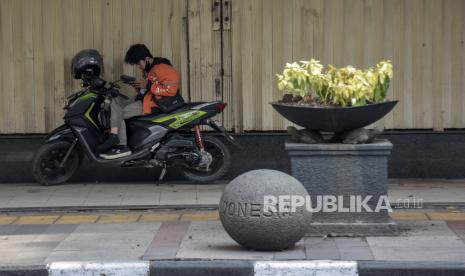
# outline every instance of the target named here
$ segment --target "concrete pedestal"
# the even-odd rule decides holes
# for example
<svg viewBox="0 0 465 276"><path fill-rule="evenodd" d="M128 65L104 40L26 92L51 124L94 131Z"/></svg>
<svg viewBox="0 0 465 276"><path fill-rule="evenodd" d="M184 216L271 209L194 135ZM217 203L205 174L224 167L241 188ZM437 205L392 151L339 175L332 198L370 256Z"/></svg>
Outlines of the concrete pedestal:
<svg viewBox="0 0 465 276"><path fill-rule="evenodd" d="M316 144L286 143L285 148L290 158L292 175L304 185L310 195L312 208L318 208L318 200L323 208L314 212L308 234L312 236L330 235L343 236L380 236L397 234L397 225L390 217L388 211L381 206L387 206L387 160L393 145L387 140L377 140L373 143L356 145L344 144ZM332 206L324 203L336 199L338 210L333 211ZM367 208L358 203L370 197L366 204ZM330 207L327 211L322 210L325 205ZM377 206L381 207L379 212L376 212Z"/></svg>

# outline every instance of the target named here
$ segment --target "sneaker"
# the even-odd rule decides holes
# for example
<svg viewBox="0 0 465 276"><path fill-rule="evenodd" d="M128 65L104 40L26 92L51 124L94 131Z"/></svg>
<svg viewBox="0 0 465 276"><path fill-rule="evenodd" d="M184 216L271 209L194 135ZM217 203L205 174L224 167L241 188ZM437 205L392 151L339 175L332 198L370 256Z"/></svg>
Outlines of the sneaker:
<svg viewBox="0 0 465 276"><path fill-rule="evenodd" d="M105 153L99 155L101 158L106 159L115 159L131 155L132 153L130 149L127 146L119 145L109 151Z"/></svg>
<svg viewBox="0 0 465 276"><path fill-rule="evenodd" d="M110 134L108 138L101 144L97 146L98 153L99 152L106 152L119 143L119 139L118 135L114 134Z"/></svg>

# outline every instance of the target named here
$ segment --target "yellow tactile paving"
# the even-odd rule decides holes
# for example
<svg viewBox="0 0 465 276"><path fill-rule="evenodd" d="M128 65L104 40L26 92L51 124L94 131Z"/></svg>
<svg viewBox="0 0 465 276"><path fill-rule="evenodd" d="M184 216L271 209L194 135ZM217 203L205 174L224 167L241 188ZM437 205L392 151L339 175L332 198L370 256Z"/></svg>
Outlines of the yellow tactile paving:
<svg viewBox="0 0 465 276"><path fill-rule="evenodd" d="M217 220L219 219L219 215L217 211L213 211L211 212L205 212L189 213L183 214L181 218L181 221L206 221Z"/></svg>
<svg viewBox="0 0 465 276"><path fill-rule="evenodd" d="M5 225L10 224L17 219L17 216L0 216L0 225Z"/></svg>
<svg viewBox="0 0 465 276"><path fill-rule="evenodd" d="M174 212L146 213L119 213L111 214L93 213L61 215L0 215L0 225L17 224L80 224L103 223L118 223L143 222L182 221L206 221L219 220L219 215L217 211L199 211L197 212L188 212L184 213ZM461 220L465 221L465 212L462 210L458 211L454 210L433 212L427 212L427 210L421 211L395 211L389 214L395 220L411 220L415 221L428 220L456 221Z"/></svg>
<svg viewBox="0 0 465 276"><path fill-rule="evenodd" d="M428 220L428 218L425 213L421 212L393 212L389 215L395 220Z"/></svg>
<svg viewBox="0 0 465 276"><path fill-rule="evenodd" d="M437 220L452 221L461 220L465 221L465 213L463 212L428 212L427 214L430 219L433 220Z"/></svg>
<svg viewBox="0 0 465 276"><path fill-rule="evenodd" d="M96 222L99 217L99 215L63 215L54 223L57 224L91 224Z"/></svg>
<svg viewBox="0 0 465 276"><path fill-rule="evenodd" d="M97 222L98 223L124 223L135 222L139 219L140 215L139 214L135 215L129 214L110 214L108 215L101 215Z"/></svg>
<svg viewBox="0 0 465 276"><path fill-rule="evenodd" d="M180 215L181 214L160 213L156 213L154 214L146 214L142 215L139 221L143 222L162 221L176 221L179 219Z"/></svg>
<svg viewBox="0 0 465 276"><path fill-rule="evenodd" d="M13 223L16 224L52 224L60 217L57 215L38 215L34 216L22 216L17 220Z"/></svg>

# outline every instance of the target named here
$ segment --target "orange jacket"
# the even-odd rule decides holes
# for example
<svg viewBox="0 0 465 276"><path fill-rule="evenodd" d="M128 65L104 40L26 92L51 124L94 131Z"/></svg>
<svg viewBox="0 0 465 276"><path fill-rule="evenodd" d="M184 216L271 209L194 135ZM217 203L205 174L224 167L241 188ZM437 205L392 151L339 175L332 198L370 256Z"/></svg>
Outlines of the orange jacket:
<svg viewBox="0 0 465 276"><path fill-rule="evenodd" d="M158 64L153 66L147 75L147 78L152 84L150 91L148 91L144 97L143 102L143 110L144 114L148 114L152 112L152 108L157 107L157 105L152 98L154 94L157 100L163 97L170 96L175 96L179 88L180 76L178 72L171 66L167 64Z"/></svg>

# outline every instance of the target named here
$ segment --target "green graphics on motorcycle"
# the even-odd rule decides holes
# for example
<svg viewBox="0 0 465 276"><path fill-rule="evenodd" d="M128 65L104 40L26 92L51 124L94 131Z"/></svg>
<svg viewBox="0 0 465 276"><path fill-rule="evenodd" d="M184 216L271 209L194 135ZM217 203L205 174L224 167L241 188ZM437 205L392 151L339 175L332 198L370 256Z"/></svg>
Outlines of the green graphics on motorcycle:
<svg viewBox="0 0 465 276"><path fill-rule="evenodd" d="M160 116L157 117L151 120L152 122L157 123L164 123L168 121L170 121L169 125L168 125L170 128L177 129L187 124L188 124L197 119L208 113L200 110L188 110L186 111L185 111L160 117Z"/></svg>
<svg viewBox="0 0 465 276"><path fill-rule="evenodd" d="M96 128L100 128L99 127L93 119L90 113L93 109L95 105L95 102L92 102L90 106L85 113L85 116ZM78 98L78 101L84 101L91 98L96 98L97 96L97 94L93 92L89 92L85 94Z"/></svg>
<svg viewBox="0 0 465 276"><path fill-rule="evenodd" d="M67 112L65 114L65 121L76 121L81 115L83 120L87 121L88 124L93 126L99 131L101 127L98 119L98 115L100 111L99 104L100 106L101 101L97 100L99 99L98 92L92 91L83 91L70 96L68 99L68 103L66 108Z"/></svg>

